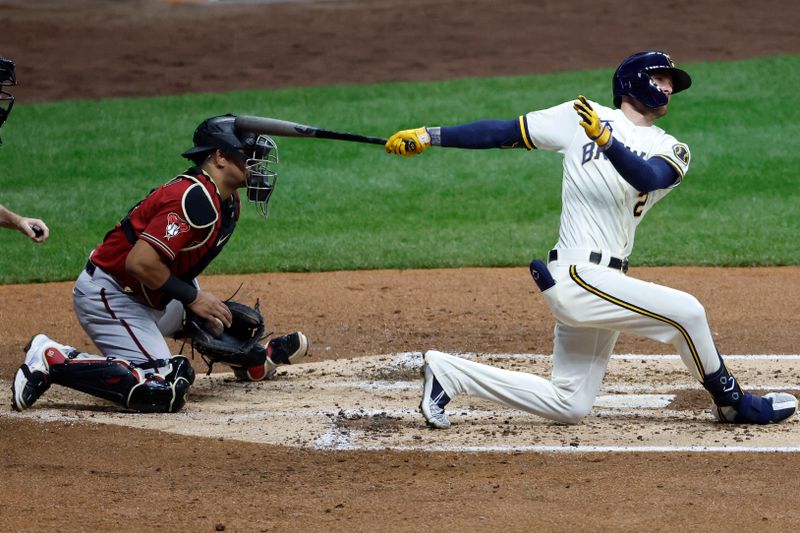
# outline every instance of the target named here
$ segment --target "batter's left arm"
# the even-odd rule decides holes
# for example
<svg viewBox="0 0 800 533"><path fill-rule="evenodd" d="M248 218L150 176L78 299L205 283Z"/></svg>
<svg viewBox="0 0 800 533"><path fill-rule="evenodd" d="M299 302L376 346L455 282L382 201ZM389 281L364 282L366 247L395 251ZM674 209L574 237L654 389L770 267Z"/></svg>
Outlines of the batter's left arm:
<svg viewBox="0 0 800 533"><path fill-rule="evenodd" d="M580 123L589 138L596 143L622 177L641 193L646 193L654 190L667 188L674 184L684 176L678 167L667 160L659 157L648 159L642 158L614 139L612 130L606 122L602 122L597 113L585 97L581 96L574 103L574 108L581 119Z"/></svg>
<svg viewBox="0 0 800 533"><path fill-rule="evenodd" d="M612 141L604 151L609 160L623 178L641 193L645 193L655 190L668 188L676 183L682 176L673 164L660 157L651 158L646 160L631 151L621 143L613 142L613 135Z"/></svg>

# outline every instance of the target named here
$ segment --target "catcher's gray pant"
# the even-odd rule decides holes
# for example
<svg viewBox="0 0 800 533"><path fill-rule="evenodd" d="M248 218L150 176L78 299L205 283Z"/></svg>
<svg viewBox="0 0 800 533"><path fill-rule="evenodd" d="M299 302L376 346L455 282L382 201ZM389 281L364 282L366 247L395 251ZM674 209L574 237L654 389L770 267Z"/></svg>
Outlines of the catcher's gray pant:
<svg viewBox="0 0 800 533"><path fill-rule="evenodd" d="M637 334L673 345L694 377L702 382L703 377L718 370L720 362L702 305L691 295L674 289L627 277L620 271L586 262L574 265L557 261L549 263L549 270L557 284L542 293L556 319L552 374L549 380L528 373L505 370L439 352L428 352L426 360L446 393L451 397L460 394L469 394L500 402L551 419L567 423L576 423L590 412L601 386L611 352L621 331Z"/></svg>
<svg viewBox="0 0 800 533"><path fill-rule="evenodd" d="M183 318L183 307L180 302L172 301L163 311L150 308L123 292L123 287L111 276L98 267L91 276L85 269L79 276L73 289L73 307L80 324L104 356L120 358L139 365L158 360L168 360L172 355L169 347L164 337L174 334L181 326ZM168 365L163 370L170 369Z"/></svg>

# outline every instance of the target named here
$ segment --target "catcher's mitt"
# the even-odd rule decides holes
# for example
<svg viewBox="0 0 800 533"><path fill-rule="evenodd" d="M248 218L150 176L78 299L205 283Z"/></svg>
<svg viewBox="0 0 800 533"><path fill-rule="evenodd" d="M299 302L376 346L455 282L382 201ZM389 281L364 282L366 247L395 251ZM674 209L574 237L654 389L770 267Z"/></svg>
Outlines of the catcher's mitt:
<svg viewBox="0 0 800 533"><path fill-rule="evenodd" d="M259 341L265 337L265 326L263 317L260 311L258 300L253 308L234 301L225 301L225 305L230 309L232 316L231 326L224 329L220 335L201 318L187 309L183 327L183 335L188 338L193 350L198 351L209 366L209 374L214 363L219 362L234 366L240 366L247 367L264 363L266 356L266 351Z"/></svg>

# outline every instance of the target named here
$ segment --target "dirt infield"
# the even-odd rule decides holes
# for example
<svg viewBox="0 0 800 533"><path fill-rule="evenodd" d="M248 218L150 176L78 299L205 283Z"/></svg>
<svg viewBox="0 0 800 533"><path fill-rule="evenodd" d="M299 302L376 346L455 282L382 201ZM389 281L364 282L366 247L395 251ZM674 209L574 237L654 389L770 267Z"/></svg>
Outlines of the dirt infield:
<svg viewBox="0 0 800 533"><path fill-rule="evenodd" d="M581 426L566 427L480 402L457 399L450 433L427 431L415 413L418 352L432 348L454 352L474 352L494 364L546 373L550 351L553 321L524 268L222 276L204 279L209 289L228 294L244 280L246 295L269 296L268 320L277 332L300 328L313 340L311 362L282 372L275 382L242 385L220 372L199 380L194 400L179 417L133 416L81 395L53 388L36 408L19 416L6 405L0 413L0 520L8 530L75 530L320 531L449 529L454 530L569 530L589 525L598 530L794 530L800 519L794 496L800 452L776 453L800 445L800 419L771 428L732 428L713 424L704 408L705 397L675 359L655 357L670 353L667 347L624 335L614 352L651 356L614 360L596 409ZM610 66L635 48L665 47L680 61L715 60L800 52L797 6L781 0L742 5L712 0L651 4L623 17L613 1L508 2L407 0L402 7L378 0L198 5L145 0L121 2L0 0L1 53L18 61L18 102L326 84L541 72ZM680 268L633 269L631 275L691 292L706 306L717 344L724 354L781 354L786 357L736 358L729 363L746 383L761 390L797 390L800 301L800 267L748 269ZM0 384L6 391L30 335L40 330L82 349L92 348L71 314L70 282L32 286L0 285Z"/></svg>

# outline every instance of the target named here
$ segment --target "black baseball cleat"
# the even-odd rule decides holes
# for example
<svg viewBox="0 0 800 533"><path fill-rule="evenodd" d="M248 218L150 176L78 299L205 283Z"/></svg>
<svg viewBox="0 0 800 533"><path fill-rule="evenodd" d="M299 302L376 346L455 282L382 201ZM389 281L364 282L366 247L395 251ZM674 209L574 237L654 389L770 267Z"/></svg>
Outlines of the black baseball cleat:
<svg viewBox="0 0 800 533"><path fill-rule="evenodd" d="M296 362L307 354L309 344L305 335L300 332L294 332L283 336L274 338L269 341L267 345L267 359L275 365L286 364L291 364Z"/></svg>
<svg viewBox="0 0 800 533"><path fill-rule="evenodd" d="M423 358L423 370L424 378L422 400L418 408L424 417L428 426L438 429L447 429L452 427L444 409L450 399L439 383L428 363L428 357L436 357L432 351L427 351Z"/></svg>

